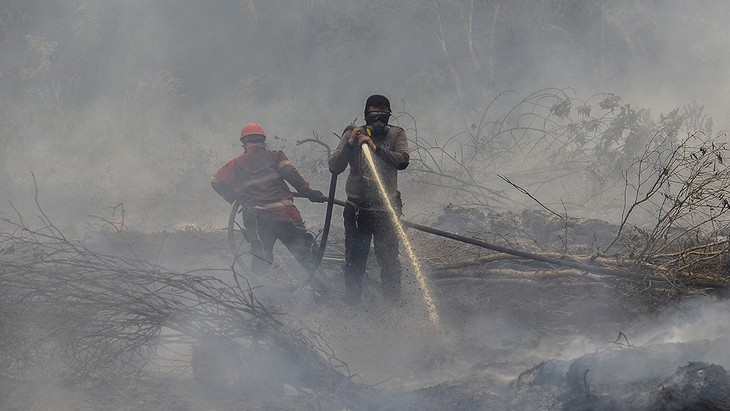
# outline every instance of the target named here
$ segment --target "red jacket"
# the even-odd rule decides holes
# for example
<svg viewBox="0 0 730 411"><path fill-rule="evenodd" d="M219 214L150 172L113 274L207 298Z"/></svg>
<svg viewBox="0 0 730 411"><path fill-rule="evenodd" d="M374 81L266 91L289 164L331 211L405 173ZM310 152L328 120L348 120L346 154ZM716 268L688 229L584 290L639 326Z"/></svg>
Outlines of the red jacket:
<svg viewBox="0 0 730 411"><path fill-rule="evenodd" d="M282 151L272 151L267 149L265 144L250 143L245 146L245 152L240 156L227 162L214 176L211 182L214 189L230 203L240 200L242 206L248 211L265 218L280 221L302 222L302 218L298 210L292 202L293 196L287 184L291 184L297 191L303 193L309 191L309 185Z"/></svg>

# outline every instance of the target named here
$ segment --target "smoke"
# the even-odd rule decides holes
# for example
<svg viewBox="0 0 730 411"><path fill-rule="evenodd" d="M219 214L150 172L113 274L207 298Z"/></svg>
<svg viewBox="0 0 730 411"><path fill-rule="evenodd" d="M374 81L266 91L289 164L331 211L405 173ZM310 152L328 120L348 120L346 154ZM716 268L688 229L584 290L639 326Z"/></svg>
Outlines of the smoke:
<svg viewBox="0 0 730 411"><path fill-rule="evenodd" d="M527 110L509 111L534 92L549 88L586 101L597 93L612 93L634 108L647 110L655 117L695 101L714 122L714 131L726 130L730 90L726 77L730 56L727 45L730 4L722 0L695 3L680 1L496 1L356 0L322 1L281 0L221 1L66 0L54 2L29 0L3 2L0 12L0 218L35 212L35 196L48 214L70 237L81 237L90 230L158 232L226 226L229 206L209 188L210 177L224 162L242 153L238 137L242 125L253 120L265 126L269 147L283 150L315 188L325 191L330 178L322 146L298 141L316 136L333 148L346 124L362 122L364 103L369 94L384 94L391 99L395 123L405 128L420 159L401 173L400 184L408 219L430 219L450 202L477 204L487 209L504 210L535 204L516 192L500 197L508 188L496 173L515 175L534 165L542 152L524 150L513 133L503 141L479 140L492 148L468 170L457 162L476 149L468 145L494 128L514 126ZM543 334L507 314L454 321L463 355L454 359L463 375L473 372L479 349L524 364L546 358L574 358L600 348L621 330L635 346L707 341L705 359L728 366L728 358L721 348L729 334L721 319L729 313L727 303L691 301L662 316L627 321L625 311L593 312L571 323L586 327L598 316L600 324L619 323L627 329L606 328L566 342ZM325 334L369 384L388 377L387 366L434 361L444 347L412 315L373 311L364 317L325 325ZM606 210L586 206L585 193L609 180L570 174L559 178L536 172L514 180L555 210L605 215ZM171 265L229 264L225 243L200 262L189 248L182 256L164 254L170 244L140 251L140 255ZM466 191L455 192L426 184L436 180L435 174L419 174L428 158L440 161L432 170L471 184ZM316 232L321 225L323 207L298 203L309 228ZM608 292L597 297L605 308L617 296ZM537 299L542 296L525 291L514 299ZM509 354L510 345L523 336L525 344ZM606 209L614 199L598 198L596 204ZM362 338L373 330L387 338ZM601 178L616 170L593 170ZM338 198L344 197L344 184L339 185ZM545 100L533 107L557 103Z"/></svg>
<svg viewBox="0 0 730 411"><path fill-rule="evenodd" d="M673 344L690 347L694 344L694 352L688 350L689 356L688 361L704 361L717 364L726 368L730 367L730 359L726 349L727 343L730 338L730 329L722 320L730 309L730 305L726 298L698 298L684 301L674 309L658 318L654 318L649 321L641 321L633 327L629 335L634 334L634 344L641 346L654 346L659 347Z"/></svg>
<svg viewBox="0 0 730 411"><path fill-rule="evenodd" d="M540 87L575 88L579 97L607 91L622 96L625 101L662 113L693 101L706 104L709 115L722 112L728 103L722 77L728 59L722 22L729 9L723 1L707 2L700 8L677 2L648 3L618 2L608 5L558 2L539 4L529 1L489 4L463 2L447 3L411 0L364 2L220 2L210 6L194 0L163 3L68 0L47 8L33 2L5 5L2 78L6 124L2 141L6 155L3 191L16 201L29 195L29 172L37 174L41 195L59 205L52 210L65 220L78 219L124 201L131 223L139 227L166 227L170 204L184 201L197 220L220 222L208 209L213 197L176 193L204 193L205 179L226 160L240 152L236 137L242 123L256 120L282 139L281 147L294 155L302 148L293 143L317 132L330 146L347 123L361 118L365 98L372 93L388 94L396 111L405 110L414 120L401 116L410 134L440 144L477 124L489 102L504 90L515 90L489 111L496 113ZM322 186L328 180L316 172L304 176ZM77 201L63 198L67 192Z"/></svg>

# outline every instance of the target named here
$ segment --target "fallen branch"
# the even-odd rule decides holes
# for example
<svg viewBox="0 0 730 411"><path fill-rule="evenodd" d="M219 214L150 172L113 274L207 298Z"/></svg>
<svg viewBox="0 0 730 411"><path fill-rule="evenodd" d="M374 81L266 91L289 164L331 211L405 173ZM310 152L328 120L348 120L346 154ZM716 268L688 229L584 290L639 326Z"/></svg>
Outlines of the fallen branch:
<svg viewBox="0 0 730 411"><path fill-rule="evenodd" d="M638 274L613 268L558 259L508 248L484 241L437 229L405 220L401 220L404 226L428 233L474 245L502 253L533 260L539 261L561 267L566 267L573 268L597 274L607 275L635 280L646 280L676 282L680 284L712 288L719 288L727 286L727 282L711 282L687 279L670 279L667 277L659 276L646 273Z"/></svg>
<svg viewBox="0 0 730 411"><path fill-rule="evenodd" d="M0 221L8 230L0 230L0 310L4 315L0 336L3 353L0 363L0 375L18 378L33 378L32 370L42 370L35 377L49 377L50 372L45 363L49 357L63 364L55 376L69 382L86 385L113 378L143 378L160 379L165 375L176 376L188 373L192 367L191 359L165 364L158 352L170 344L198 347L212 342L228 347L233 354L226 363L235 374L247 371L246 359L259 358L266 367L285 367L278 375L280 384L286 383L335 407L379 409L399 408L393 398L366 385L353 382L345 364L336 358L332 350L320 336L286 315L273 313L259 302L244 277L232 269L236 284L232 285L205 274L207 270L179 273L140 261L95 253L81 244L67 239L43 214L44 226L37 230L6 220ZM158 370L165 366L168 372L161 376Z"/></svg>

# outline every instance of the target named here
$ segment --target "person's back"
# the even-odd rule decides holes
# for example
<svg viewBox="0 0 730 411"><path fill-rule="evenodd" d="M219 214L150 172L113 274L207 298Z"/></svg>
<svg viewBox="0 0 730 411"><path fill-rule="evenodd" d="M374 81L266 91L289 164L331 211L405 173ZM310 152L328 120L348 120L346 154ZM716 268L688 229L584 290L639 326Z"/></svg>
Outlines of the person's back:
<svg viewBox="0 0 730 411"><path fill-rule="evenodd" d="M231 188L228 198L237 199L244 210L256 211L258 215L271 220L298 222L302 220L301 216L293 203L293 196L286 182L285 175L299 191L309 191L309 186L289 161L282 151L269 151L263 143L246 143L245 152L240 156L227 162L215 175L212 182L214 188L223 186Z"/></svg>
<svg viewBox="0 0 730 411"><path fill-rule="evenodd" d="M211 184L215 191L230 203L238 201L241 207L245 227L244 236L251 246L252 262L253 270L260 273L273 263L273 247L277 240L282 241L302 265L308 270L312 269L317 246L312 235L306 230L301 215L293 202L293 195L287 183L291 184L297 191L304 194L312 201L322 202L326 199L320 191L311 189L308 182L304 179L283 152L267 150L265 143L265 132L258 123L248 123L242 129L241 138L244 148L244 154L227 162L213 177Z"/></svg>

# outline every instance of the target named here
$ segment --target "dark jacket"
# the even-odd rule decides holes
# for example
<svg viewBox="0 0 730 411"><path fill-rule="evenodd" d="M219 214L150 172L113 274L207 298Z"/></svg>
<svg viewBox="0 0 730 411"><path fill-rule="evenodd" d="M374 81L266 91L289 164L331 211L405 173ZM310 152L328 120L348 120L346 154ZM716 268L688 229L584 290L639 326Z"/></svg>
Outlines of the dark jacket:
<svg viewBox="0 0 730 411"><path fill-rule="evenodd" d="M382 204L381 198L374 178L370 173L368 164L360 146L356 144L352 146L347 143L352 131L352 127L348 127L344 132L338 146L329 161L329 168L332 173L341 174L350 165L350 172L346 184L346 194L349 201L361 207L370 207ZM405 169L409 165L410 151L408 140L405 132L402 128L395 126L389 126L388 132L384 135L375 135L371 137L377 148L373 156L376 167L382 179L389 197L392 201L398 197L397 171Z"/></svg>
<svg viewBox="0 0 730 411"><path fill-rule="evenodd" d="M273 220L298 222L302 221L301 215L292 202L293 196L287 184L291 184L298 192L305 192L309 191L309 185L283 152L268 150L264 144L258 144L248 143L245 148L245 152L240 156L227 162L214 176L211 183L215 191L232 204L235 200L240 200L242 207L248 211L255 213L259 216Z"/></svg>

